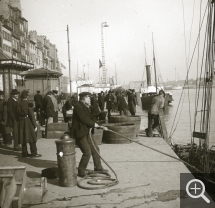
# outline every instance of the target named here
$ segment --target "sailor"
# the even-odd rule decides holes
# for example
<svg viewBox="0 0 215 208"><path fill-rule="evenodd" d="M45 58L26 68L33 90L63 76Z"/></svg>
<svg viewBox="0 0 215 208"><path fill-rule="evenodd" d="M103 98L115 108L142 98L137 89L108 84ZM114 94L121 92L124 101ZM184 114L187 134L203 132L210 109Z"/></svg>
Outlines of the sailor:
<svg viewBox="0 0 215 208"><path fill-rule="evenodd" d="M24 90L21 94L21 100L18 105L17 107L18 127L18 143L21 144L22 144L22 157L30 157L34 158L41 157L41 155L37 153L36 141L37 141L36 135L35 132L37 129L36 123L33 111L31 110L33 109L28 106L28 100L27 102L28 96L29 96L27 91ZM29 143L31 152L31 154L28 154L27 147L27 143Z"/></svg>
<svg viewBox="0 0 215 208"><path fill-rule="evenodd" d="M21 148L19 144L18 143L18 129L17 122L18 120L17 115L17 111L16 113L18 103L18 99L20 92L17 91L17 89L12 89L11 94L10 92L11 96L8 100L7 115L7 123L6 125L11 128L12 132L13 132L14 146L14 150L17 151L21 151Z"/></svg>
<svg viewBox="0 0 215 208"><path fill-rule="evenodd" d="M78 174L81 178L82 177L86 176L86 169L91 156L92 155L94 163L94 170L97 171L108 171L103 169L100 158L96 150L99 152L99 148L92 136L92 143L91 141L89 133L90 128L98 128L99 126L98 124L93 121L93 116L90 109L90 97L91 93L87 92L83 92L79 94L80 99L79 100L76 104L74 108L72 122L71 133L71 137L75 139L78 146L83 154L80 162L78 168Z"/></svg>
<svg viewBox="0 0 215 208"><path fill-rule="evenodd" d="M7 105L4 99L4 91L1 91L0 89L0 134L2 134L3 139L3 143L6 147L7 146L12 144L12 138L8 127L6 127L7 115Z"/></svg>
<svg viewBox="0 0 215 208"><path fill-rule="evenodd" d="M162 90L160 90L159 93L159 95L154 97L152 100L149 111L148 112L148 128L145 130L148 137L152 137L153 136L152 129L155 129L159 124L159 112L162 108L163 110L165 99L164 100L165 95L165 92Z"/></svg>

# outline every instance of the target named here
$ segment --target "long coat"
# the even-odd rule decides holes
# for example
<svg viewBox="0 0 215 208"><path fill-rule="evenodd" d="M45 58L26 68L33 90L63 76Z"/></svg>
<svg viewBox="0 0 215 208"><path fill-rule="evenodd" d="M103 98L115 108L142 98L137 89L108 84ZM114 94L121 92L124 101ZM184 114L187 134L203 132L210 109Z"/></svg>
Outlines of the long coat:
<svg viewBox="0 0 215 208"><path fill-rule="evenodd" d="M21 144L25 143L24 144L37 141L36 135L34 130L36 126L36 123L33 111L32 109L28 107L28 103L26 100L22 100L18 105L17 108L18 122L18 143Z"/></svg>
<svg viewBox="0 0 215 208"><path fill-rule="evenodd" d="M118 111L122 111L128 109L128 105L125 100L125 97L121 95L118 95L117 97L117 101Z"/></svg>
<svg viewBox="0 0 215 208"><path fill-rule="evenodd" d="M136 99L134 94L132 93L131 92L128 96L128 102L129 110L131 113L132 114L136 113Z"/></svg>
<svg viewBox="0 0 215 208"><path fill-rule="evenodd" d="M36 94L34 97L35 105L36 107L41 108L42 106L43 98L41 94Z"/></svg>
<svg viewBox="0 0 215 208"><path fill-rule="evenodd" d="M75 106L73 112L72 122L71 133L71 137L75 139L81 139L88 135L89 133L89 129L93 127L94 127L95 123L93 120L93 116L91 112L90 108L86 107L83 103L79 101Z"/></svg>
<svg viewBox="0 0 215 208"><path fill-rule="evenodd" d="M114 99L113 95L109 93L110 94L107 94L105 98L106 104L106 109L111 110L113 105L114 105Z"/></svg>
<svg viewBox="0 0 215 208"><path fill-rule="evenodd" d="M6 122L7 120L7 105L5 101L0 101L0 133L2 134L6 134L7 132Z"/></svg>
<svg viewBox="0 0 215 208"><path fill-rule="evenodd" d="M50 117L54 117L55 115L54 105L50 96L49 97L48 95L44 97L43 102L42 108L44 113L47 118Z"/></svg>
<svg viewBox="0 0 215 208"><path fill-rule="evenodd" d="M18 105L18 101L15 101L11 96L8 100L7 113L7 125L8 127L12 127L13 129L14 123L15 121L16 123L18 119L17 116L17 112L16 110Z"/></svg>
<svg viewBox="0 0 215 208"><path fill-rule="evenodd" d="M91 100L91 111L93 115L97 115L101 112L100 111L98 104L98 100L97 97L92 97Z"/></svg>

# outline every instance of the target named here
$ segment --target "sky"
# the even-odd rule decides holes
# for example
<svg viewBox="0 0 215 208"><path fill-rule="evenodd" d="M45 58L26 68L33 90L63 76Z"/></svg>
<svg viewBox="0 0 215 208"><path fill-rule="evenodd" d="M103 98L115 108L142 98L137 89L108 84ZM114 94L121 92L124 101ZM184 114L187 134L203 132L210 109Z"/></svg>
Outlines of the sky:
<svg viewBox="0 0 215 208"><path fill-rule="evenodd" d="M109 27L103 28L104 32L105 63L108 77L115 76L115 70L117 73L117 80L122 84L132 81L141 81L146 79L145 64L153 65L153 41L155 54L156 66L159 79L165 81L179 79L185 79L187 71L187 64L186 59L190 62L199 31L199 25L200 19L203 15L206 7L206 0L154 0L152 1L146 0L45 0L21 0L22 16L28 20L29 30L36 30L39 35L44 35L53 43L57 45L59 60L68 68L62 71L64 75L69 75L68 53L67 34L66 30L68 24L69 30L71 69L71 73L74 80L77 76L77 71L79 77L83 76L83 72L91 79L97 82L99 78L99 59L102 60L101 36L101 23L106 21ZM196 78L196 60L190 68L189 78ZM202 46L200 43L199 49L201 52ZM203 21L203 30L206 21ZM196 59L197 55L193 56Z"/></svg>

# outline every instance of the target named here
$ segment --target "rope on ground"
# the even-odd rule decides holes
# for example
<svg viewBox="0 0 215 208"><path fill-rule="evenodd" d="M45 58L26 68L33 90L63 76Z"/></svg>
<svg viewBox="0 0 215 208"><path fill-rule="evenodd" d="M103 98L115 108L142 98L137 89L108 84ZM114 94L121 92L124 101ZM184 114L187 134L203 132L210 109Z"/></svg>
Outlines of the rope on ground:
<svg viewBox="0 0 215 208"><path fill-rule="evenodd" d="M97 150L92 139L92 132L91 134L92 129L92 127L89 132L90 139L96 152L97 152L99 156L102 160L110 169L114 174L116 178L115 179L111 179L111 175L108 173L104 171L92 171L88 172L86 176L81 179L77 182L77 186L80 188L89 190L93 190L102 189L114 186L118 184L119 183L118 178L116 173L106 161L105 161ZM96 187L91 186L89 187L82 185L83 181L85 181L88 180L87 184L94 185L100 185Z"/></svg>
<svg viewBox="0 0 215 208"><path fill-rule="evenodd" d="M128 139L130 141L138 144L145 147L157 152L167 156L175 159L181 162L182 162L188 166L192 168L201 173L202 173L202 171L191 165L185 161L181 160L181 159L174 156L168 154L161 151L148 146L141 143L133 140L127 137L116 132L109 129L107 130L109 131L120 136L126 138L124 139Z"/></svg>

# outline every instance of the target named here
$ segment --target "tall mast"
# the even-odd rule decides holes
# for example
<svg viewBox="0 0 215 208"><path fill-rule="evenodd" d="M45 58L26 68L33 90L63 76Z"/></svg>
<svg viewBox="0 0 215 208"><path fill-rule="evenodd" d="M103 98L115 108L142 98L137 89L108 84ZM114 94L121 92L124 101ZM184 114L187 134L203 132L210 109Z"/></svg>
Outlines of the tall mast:
<svg viewBox="0 0 215 208"><path fill-rule="evenodd" d="M72 83L71 74L70 59L70 47L69 43L70 45L69 38L69 28L67 24L67 33L68 47L68 55L69 69L69 73L70 87L70 97L72 93Z"/></svg>
<svg viewBox="0 0 215 208"><path fill-rule="evenodd" d="M154 48L154 43L153 34L152 32L152 36L153 48L153 54L154 68L155 80L156 94L157 92L157 82L156 69L155 59Z"/></svg>

